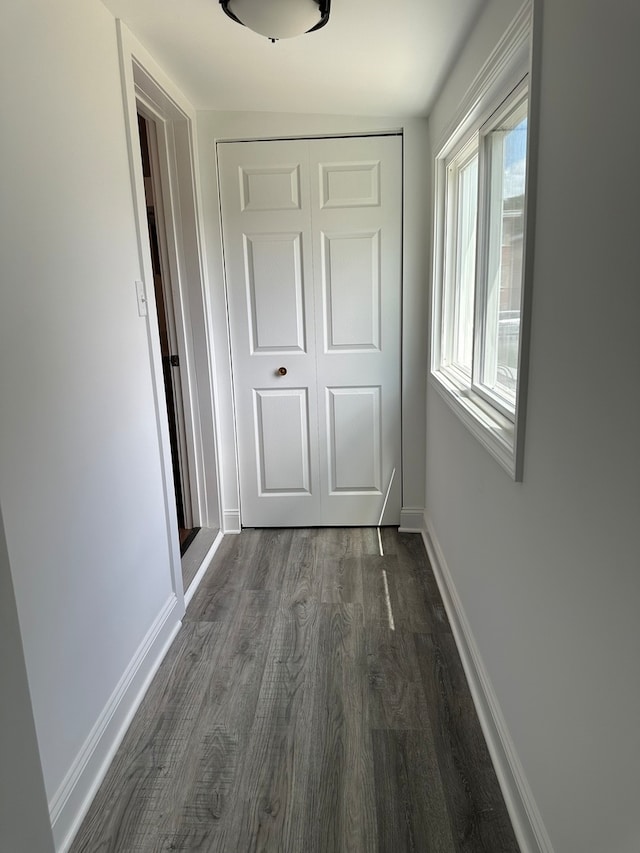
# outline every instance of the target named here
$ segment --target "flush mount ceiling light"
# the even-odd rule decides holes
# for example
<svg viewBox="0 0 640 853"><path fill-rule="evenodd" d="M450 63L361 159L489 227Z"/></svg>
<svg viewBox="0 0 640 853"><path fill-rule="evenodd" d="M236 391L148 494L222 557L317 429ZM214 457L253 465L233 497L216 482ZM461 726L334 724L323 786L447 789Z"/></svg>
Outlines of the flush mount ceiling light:
<svg viewBox="0 0 640 853"><path fill-rule="evenodd" d="M219 0L224 12L235 21L274 41L294 37L323 27L329 19L330 0Z"/></svg>

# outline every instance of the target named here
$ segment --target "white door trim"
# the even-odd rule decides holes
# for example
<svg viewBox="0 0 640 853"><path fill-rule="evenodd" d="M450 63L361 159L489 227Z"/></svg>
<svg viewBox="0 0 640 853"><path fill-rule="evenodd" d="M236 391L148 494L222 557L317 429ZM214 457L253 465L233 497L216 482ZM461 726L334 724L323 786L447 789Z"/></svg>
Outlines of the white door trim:
<svg viewBox="0 0 640 853"><path fill-rule="evenodd" d="M195 176L197 172L197 153L195 145L195 111L119 19L117 28L125 109L125 118L140 268L145 287L148 309L146 320L161 458L168 548L170 556L173 587L183 607L183 588L170 446L164 393L164 380L155 307L155 301L137 120L138 108L153 119L157 127L166 222L179 354L182 365L186 442L189 454L193 524L220 528L220 492L215 404L214 370L210 342L211 319L202 246L204 241L200 212L201 207Z"/></svg>
<svg viewBox="0 0 640 853"><path fill-rule="evenodd" d="M177 212L173 190L175 184L172 124L161 116L137 88L137 112L146 120L153 196L161 273L161 280L170 353L178 355L179 365L172 369L173 402L176 422L182 501L186 529L194 526L193 519L200 516L197 490L192 489L192 479L197 476L197 456L194 438L196 432L193 420L194 411L188 369L192 361L183 310L181 256L176 219Z"/></svg>

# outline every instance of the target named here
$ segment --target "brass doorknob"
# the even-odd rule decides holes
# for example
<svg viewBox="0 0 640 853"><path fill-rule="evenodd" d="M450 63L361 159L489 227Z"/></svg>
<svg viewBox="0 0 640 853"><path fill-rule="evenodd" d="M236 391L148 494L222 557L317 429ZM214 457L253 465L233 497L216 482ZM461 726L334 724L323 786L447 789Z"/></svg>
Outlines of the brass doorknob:
<svg viewBox="0 0 640 853"><path fill-rule="evenodd" d="M284 367L280 367L277 372L279 375L284 376L287 374L287 369Z"/></svg>

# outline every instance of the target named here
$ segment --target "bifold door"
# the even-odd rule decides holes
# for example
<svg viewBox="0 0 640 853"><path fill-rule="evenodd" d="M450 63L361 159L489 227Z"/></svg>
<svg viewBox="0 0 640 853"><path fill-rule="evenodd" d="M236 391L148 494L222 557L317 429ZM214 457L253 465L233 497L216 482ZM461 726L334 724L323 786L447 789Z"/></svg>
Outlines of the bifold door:
<svg viewBox="0 0 640 853"><path fill-rule="evenodd" d="M401 426L400 422L402 149L400 136L224 143L218 145L221 200L239 456L242 524L251 526L377 525L384 507L383 524L399 523L401 496Z"/></svg>

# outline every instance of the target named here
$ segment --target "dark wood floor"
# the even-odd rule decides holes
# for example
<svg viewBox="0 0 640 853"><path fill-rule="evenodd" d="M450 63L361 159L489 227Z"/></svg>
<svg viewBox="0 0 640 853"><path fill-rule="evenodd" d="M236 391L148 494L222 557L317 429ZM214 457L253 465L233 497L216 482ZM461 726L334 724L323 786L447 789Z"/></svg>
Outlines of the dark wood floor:
<svg viewBox="0 0 640 853"><path fill-rule="evenodd" d="M449 853L517 853L518 849L483 739L442 603L419 536L383 530L385 557L380 557L376 529L324 529L314 530L251 530L225 538L188 610L185 623L151 687L76 838L70 853L158 853L166 851L309 853Z"/></svg>

